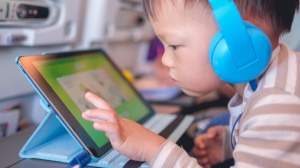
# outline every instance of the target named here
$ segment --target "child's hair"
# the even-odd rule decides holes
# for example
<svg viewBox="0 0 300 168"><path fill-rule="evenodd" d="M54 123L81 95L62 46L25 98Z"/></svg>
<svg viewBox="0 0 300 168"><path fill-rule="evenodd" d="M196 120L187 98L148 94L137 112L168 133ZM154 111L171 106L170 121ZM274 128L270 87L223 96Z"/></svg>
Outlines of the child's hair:
<svg viewBox="0 0 300 168"><path fill-rule="evenodd" d="M299 10L299 0L234 0L243 18L248 18L250 17L254 18L258 17L272 24L273 30L274 28L274 33L279 34L286 33L290 31L294 16L295 12ZM158 14L157 15L158 10L163 10L162 2L167 0L142 0L144 9L148 18L156 19ZM200 3L208 4L208 0L184 0L185 7L187 8L190 6L195 6L195 4ZM168 0L174 3L179 0Z"/></svg>

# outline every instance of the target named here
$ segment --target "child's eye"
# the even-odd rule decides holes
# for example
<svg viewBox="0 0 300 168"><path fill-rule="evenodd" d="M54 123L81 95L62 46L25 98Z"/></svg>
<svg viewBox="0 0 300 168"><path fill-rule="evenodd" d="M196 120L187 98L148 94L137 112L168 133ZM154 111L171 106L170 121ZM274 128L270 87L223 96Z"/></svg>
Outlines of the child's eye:
<svg viewBox="0 0 300 168"><path fill-rule="evenodd" d="M169 47L170 47L174 50L175 50L179 47L176 45L169 45Z"/></svg>

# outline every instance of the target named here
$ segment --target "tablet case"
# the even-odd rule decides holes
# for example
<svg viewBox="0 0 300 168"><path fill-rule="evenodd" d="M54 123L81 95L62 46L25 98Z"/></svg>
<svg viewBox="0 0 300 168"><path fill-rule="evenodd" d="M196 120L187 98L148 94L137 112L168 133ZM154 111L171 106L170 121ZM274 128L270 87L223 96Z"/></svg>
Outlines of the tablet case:
<svg viewBox="0 0 300 168"><path fill-rule="evenodd" d="M40 103L43 107L48 113L29 139L28 140L20 151L18 155L22 158L31 159L40 159L68 163L77 155L84 151L83 147L80 144L65 126L50 106L46 105L46 104L41 98ZM100 158L92 158L92 162L89 163L88 166L101 167L112 167L105 161L101 161ZM143 167L147 167L149 166L145 163L140 166Z"/></svg>
<svg viewBox="0 0 300 168"><path fill-rule="evenodd" d="M53 161L68 163L77 155L84 151L83 147L81 145L73 135L66 127L60 119L56 114L48 103L43 97L39 91L28 77L25 74L25 76L40 96L41 97L40 102L41 106L47 111L47 114L43 120L25 144L22 148L19 153L20 158L29 159L39 159ZM100 167L123 167L122 165L118 166L112 166L105 160L102 161L101 158L92 157L92 161L87 166ZM138 165L142 165L139 167L150 167L146 162ZM18 65L18 61L21 56L17 56L15 60L16 64ZM48 54L52 54L50 53L43 53L43 55Z"/></svg>
<svg viewBox="0 0 300 168"><path fill-rule="evenodd" d="M41 99L40 103L45 109L48 113L32 135L20 151L19 156L22 158L32 158L50 160L62 162L67 162L84 150L79 143L75 139L72 134L68 132L68 131L60 121L56 114L51 109L51 107L45 105Z"/></svg>
<svg viewBox="0 0 300 168"><path fill-rule="evenodd" d="M22 148L19 153L20 158L29 159L39 159L53 161L68 163L76 156L85 150L81 145L56 114L51 107L43 97L35 86L29 78L25 74L25 76L40 96L41 97L40 102L41 106L47 111L47 114L43 120L25 144ZM92 160L88 166L101 167L109 167L107 161L101 161L100 158L96 158L92 157ZM18 61L21 56L17 56L15 60L16 64L18 65ZM149 167L147 163L143 163L142 167ZM56 53L58 52L48 53L44 52L43 55ZM81 50L73 50L76 51L83 51ZM93 50L99 50L98 48ZM22 68L18 66L20 70Z"/></svg>

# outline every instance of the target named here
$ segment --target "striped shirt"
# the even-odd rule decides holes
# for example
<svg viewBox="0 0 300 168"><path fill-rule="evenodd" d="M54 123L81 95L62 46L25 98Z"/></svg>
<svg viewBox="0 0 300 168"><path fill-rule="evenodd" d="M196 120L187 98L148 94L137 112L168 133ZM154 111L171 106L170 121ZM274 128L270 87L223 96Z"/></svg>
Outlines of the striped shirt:
<svg viewBox="0 0 300 168"><path fill-rule="evenodd" d="M244 95L241 106L241 110L243 114L234 131L234 139L236 143L233 153L233 157L235 161L235 167L241 167L245 168L250 167L267 167L278 168L287 167L291 168L296 167L300 167L300 53L296 53L284 44L280 44L273 52L270 64L265 72L259 80L259 85L257 90L253 92L247 83L244 91ZM200 167L197 163L196 159L189 157L185 151L172 142L166 141L157 152L150 164L151 167L173 167Z"/></svg>

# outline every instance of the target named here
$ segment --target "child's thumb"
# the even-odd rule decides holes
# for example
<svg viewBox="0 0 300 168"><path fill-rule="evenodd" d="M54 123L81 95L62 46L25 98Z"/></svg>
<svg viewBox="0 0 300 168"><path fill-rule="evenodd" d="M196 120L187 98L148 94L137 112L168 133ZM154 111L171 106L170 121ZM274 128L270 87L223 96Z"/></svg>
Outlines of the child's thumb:
<svg viewBox="0 0 300 168"><path fill-rule="evenodd" d="M215 137L216 135L216 130L212 129L209 129L207 132L207 138L210 138L211 139Z"/></svg>

